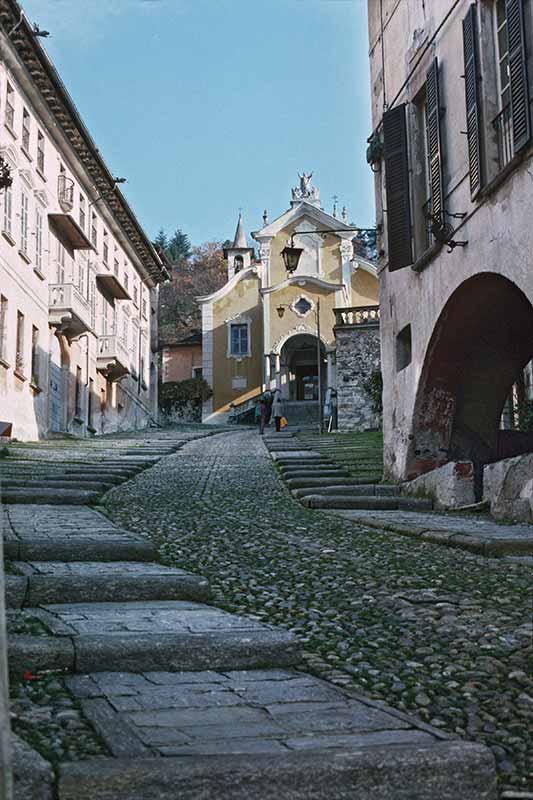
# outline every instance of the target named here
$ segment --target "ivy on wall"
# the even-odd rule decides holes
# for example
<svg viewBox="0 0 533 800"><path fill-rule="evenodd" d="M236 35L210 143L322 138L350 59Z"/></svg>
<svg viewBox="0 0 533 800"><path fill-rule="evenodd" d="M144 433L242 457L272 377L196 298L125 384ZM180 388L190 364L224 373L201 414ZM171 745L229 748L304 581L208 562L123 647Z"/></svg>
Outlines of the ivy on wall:
<svg viewBox="0 0 533 800"><path fill-rule="evenodd" d="M202 405L212 394L212 390L204 379L200 378L193 378L180 381L175 381L162 383L159 388L159 406L162 412L166 414L190 415L195 419L201 419L201 411Z"/></svg>
<svg viewBox="0 0 533 800"><path fill-rule="evenodd" d="M372 410L377 414L381 414L383 410L382 400L383 386L383 380L381 370L375 368L362 383L364 390L370 398L372 406Z"/></svg>

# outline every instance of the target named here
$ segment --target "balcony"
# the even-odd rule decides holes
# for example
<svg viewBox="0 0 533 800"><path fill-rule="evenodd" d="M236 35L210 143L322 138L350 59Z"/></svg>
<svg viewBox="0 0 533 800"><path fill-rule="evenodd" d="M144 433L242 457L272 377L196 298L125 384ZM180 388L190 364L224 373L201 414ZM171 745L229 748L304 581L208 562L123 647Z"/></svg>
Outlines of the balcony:
<svg viewBox="0 0 533 800"><path fill-rule="evenodd" d="M129 368L130 357L127 349L118 335L104 335L98 337L97 370L103 374L109 381L116 381L123 377L130 371Z"/></svg>
<svg viewBox="0 0 533 800"><path fill-rule="evenodd" d="M339 308L334 309L336 319L335 328L346 327L362 327L375 326L379 325L380 317L379 305Z"/></svg>
<svg viewBox="0 0 533 800"><path fill-rule="evenodd" d="M73 284L57 284L49 286L49 323L59 331L71 339L85 332L92 330L90 304Z"/></svg>
<svg viewBox="0 0 533 800"><path fill-rule="evenodd" d="M493 126L496 133L498 152L499 169L501 170L513 159L513 131L511 106L509 103L497 116L493 121Z"/></svg>
<svg viewBox="0 0 533 800"><path fill-rule="evenodd" d="M87 237L82 229L75 220L69 213L49 213L48 217L51 228L57 237L68 250L90 250L94 249L90 241Z"/></svg>
<svg viewBox="0 0 533 800"><path fill-rule="evenodd" d="M131 300L131 296L122 284L118 277L118 275L109 271L99 271L96 275L96 282L99 289L104 296L109 300Z"/></svg>

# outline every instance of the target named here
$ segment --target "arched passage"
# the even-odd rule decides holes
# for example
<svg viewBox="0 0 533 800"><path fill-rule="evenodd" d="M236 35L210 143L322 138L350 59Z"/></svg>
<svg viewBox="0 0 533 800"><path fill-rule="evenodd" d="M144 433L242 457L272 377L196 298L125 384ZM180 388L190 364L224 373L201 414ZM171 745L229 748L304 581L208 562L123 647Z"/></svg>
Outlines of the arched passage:
<svg viewBox="0 0 533 800"><path fill-rule="evenodd" d="M318 401L318 352L316 336L304 333L292 336L283 344L280 354L280 366L281 388L283 397L289 401ZM323 342L321 342L321 367L322 389L325 390L326 374L326 366L324 361L325 349Z"/></svg>
<svg viewBox="0 0 533 800"><path fill-rule="evenodd" d="M409 479L451 460L468 459L474 461L479 494L483 465L499 458L532 450L532 435L500 430L500 421L504 404L514 384L533 355L533 307L523 292L507 278L493 273L482 273L467 280L457 288L448 301L437 322L426 355L417 395L407 467Z"/></svg>

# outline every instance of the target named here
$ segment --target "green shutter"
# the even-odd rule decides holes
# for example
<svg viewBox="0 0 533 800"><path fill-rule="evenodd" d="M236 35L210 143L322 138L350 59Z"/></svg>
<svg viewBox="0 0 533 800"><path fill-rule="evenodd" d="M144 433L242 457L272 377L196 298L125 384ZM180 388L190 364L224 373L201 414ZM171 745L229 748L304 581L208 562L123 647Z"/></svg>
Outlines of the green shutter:
<svg viewBox="0 0 533 800"><path fill-rule="evenodd" d="M513 142L513 150L516 155L530 140L531 130L525 42L525 32L523 6L523 0L506 0L506 9L508 33L511 106Z"/></svg>
<svg viewBox="0 0 533 800"><path fill-rule="evenodd" d="M411 225L408 148L406 116L406 105L402 104L384 113L383 120L384 154L386 194L389 270L393 271L413 264L413 255L411 233Z"/></svg>
<svg viewBox="0 0 533 800"><path fill-rule="evenodd" d="M432 215L439 221L443 221L444 209L443 177L440 118L440 101L438 61L436 57L427 73L426 80L427 125L429 179Z"/></svg>
<svg viewBox="0 0 533 800"><path fill-rule="evenodd" d="M474 198L483 184L482 159L481 128L480 119L479 86L480 74L479 76L476 6L471 5L467 14L463 21L463 38L465 81L465 90L468 154L471 196Z"/></svg>

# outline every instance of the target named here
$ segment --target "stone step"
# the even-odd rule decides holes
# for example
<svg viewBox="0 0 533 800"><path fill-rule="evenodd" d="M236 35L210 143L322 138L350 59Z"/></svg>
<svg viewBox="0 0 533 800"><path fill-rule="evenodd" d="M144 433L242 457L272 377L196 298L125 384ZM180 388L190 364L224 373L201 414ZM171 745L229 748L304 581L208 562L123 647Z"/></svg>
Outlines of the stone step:
<svg viewBox="0 0 533 800"><path fill-rule="evenodd" d="M35 536L30 533L18 538L9 538L4 540L4 551L7 558L18 561L41 561L60 560L66 562L73 562L83 560L94 562L121 561L137 561L144 562L152 560L156 557L156 550L149 540L134 536L131 532L114 529L114 533L93 531L83 534Z"/></svg>
<svg viewBox="0 0 533 800"><path fill-rule="evenodd" d="M37 489L29 488L6 488L1 490L1 499L4 504L39 504L62 505L93 505L98 501L99 493L92 491L80 489L53 489L41 488Z"/></svg>
<svg viewBox="0 0 533 800"><path fill-rule="evenodd" d="M302 504L310 508L354 509L381 510L415 510L424 511L431 510L433 506L431 499L398 497L381 497L355 496L343 494L335 495L322 495L318 493L313 495L308 495L301 499Z"/></svg>
<svg viewBox="0 0 533 800"><path fill-rule="evenodd" d="M59 768L58 800L93 800L98 797L114 800L192 800L326 800L380 800L497 800L496 779L493 756L488 748L475 743L456 741L427 742L414 736L398 737L398 745L392 746L386 735L337 736L337 748L325 736L308 741L310 749L305 750L305 734L294 738L303 743L300 750L276 749L274 745L256 748L253 741L247 750L237 744L228 753L214 745L207 749L207 754L194 757L138 757L102 758L62 763Z"/></svg>
<svg viewBox="0 0 533 800"><path fill-rule="evenodd" d="M6 576L6 605L11 608L17 608L55 603L75 603L94 600L100 602L138 601L147 600L193 600L201 602L209 599L209 585L206 579L179 569L167 567L156 563L116 562L107 563L81 562L14 562L13 566L20 574Z"/></svg>
<svg viewBox="0 0 533 800"><path fill-rule="evenodd" d="M2 482L3 489L22 488L43 489L41 488L57 489L79 487L87 491L103 492L115 485L114 481L98 481L87 479L84 475L78 478L72 479L65 478L61 479L16 479L18 478L7 479Z"/></svg>
<svg viewBox="0 0 533 800"><path fill-rule="evenodd" d="M337 483L345 480L351 477L347 471L336 468L337 469L319 469L311 471L309 470L293 470L283 473L283 477L288 486L290 481L297 480L302 480L306 481L311 479L315 479L319 480L323 479L332 478ZM366 479L362 482L367 483Z"/></svg>
<svg viewBox="0 0 533 800"><path fill-rule="evenodd" d="M142 601L144 602L51 604L35 611L52 633L54 637L13 636L9 642L9 665L11 674L20 676L25 670L40 671L60 666L79 673L95 671L127 671L138 672L164 670L174 671L216 669L221 671L292 666L301 659L297 639L286 631L201 604L184 601ZM33 613L30 607L25 613Z"/></svg>
<svg viewBox="0 0 533 800"><path fill-rule="evenodd" d="M316 452L302 450L288 451L286 452L277 450L279 451L271 451L270 455L274 461L281 463L293 463L304 462L304 463L325 461L330 459L325 459L324 456Z"/></svg>
<svg viewBox="0 0 533 800"><path fill-rule="evenodd" d="M213 670L203 672L95 673L67 678L67 686L114 757L60 766L58 800L90 800L102 796L119 800L174 800L178 798L229 800L339 800L343 798L419 800L447 800L458 797L492 800L494 781L493 761L487 748L454 740L453 747L467 748L451 755L449 739L438 731L374 702L348 694L318 678L289 669L220 672ZM456 788L469 793L457 796Z"/></svg>
<svg viewBox="0 0 533 800"><path fill-rule="evenodd" d="M313 488L317 494L322 487L336 486L342 483L345 486L368 486L367 478L353 478L346 473L342 472L340 474L336 474L319 477L315 477L311 474L308 476L291 477L286 480L287 487L291 490ZM371 485L376 485L377 479L370 484Z"/></svg>
<svg viewBox="0 0 533 800"><path fill-rule="evenodd" d="M306 496L319 494L322 496L339 495L347 497L397 497L397 486L376 485L374 484L368 485L362 485L348 482L338 483L334 485L326 486L322 485L317 491L317 485L321 486L319 480L315 485L307 486L303 488L292 489L291 494L298 499Z"/></svg>

